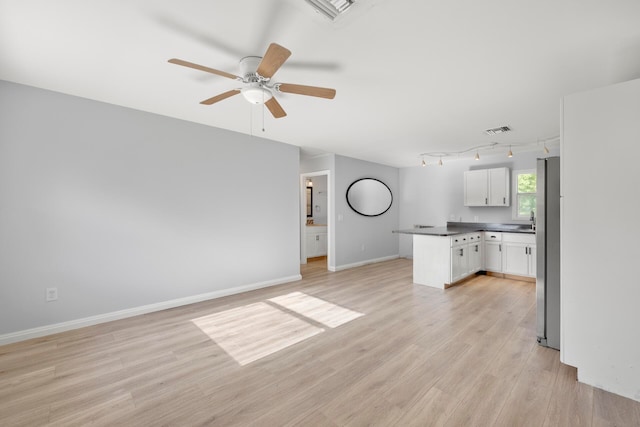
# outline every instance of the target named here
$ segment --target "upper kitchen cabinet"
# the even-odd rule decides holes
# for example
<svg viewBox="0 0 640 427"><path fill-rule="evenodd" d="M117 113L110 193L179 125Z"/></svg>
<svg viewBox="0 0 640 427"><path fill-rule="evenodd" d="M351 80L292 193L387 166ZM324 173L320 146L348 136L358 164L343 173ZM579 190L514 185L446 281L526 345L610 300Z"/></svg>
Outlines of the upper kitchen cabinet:
<svg viewBox="0 0 640 427"><path fill-rule="evenodd" d="M464 172L464 206L510 206L510 181L508 168L494 168L492 169L487 169L467 171Z"/></svg>

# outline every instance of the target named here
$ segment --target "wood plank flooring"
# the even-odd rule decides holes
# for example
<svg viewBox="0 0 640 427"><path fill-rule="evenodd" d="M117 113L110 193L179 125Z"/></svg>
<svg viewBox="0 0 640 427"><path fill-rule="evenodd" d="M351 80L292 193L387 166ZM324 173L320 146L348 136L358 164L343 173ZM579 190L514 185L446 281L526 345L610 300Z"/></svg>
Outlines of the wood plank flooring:
<svg viewBox="0 0 640 427"><path fill-rule="evenodd" d="M538 346L535 341L535 284L481 275L446 291L412 284L411 260L400 259L333 273L326 271L326 259L304 265L302 281L181 307L0 347L0 426L76 425L175 426L339 426L354 425L407 426L640 426L640 403L575 382L576 370L559 362L559 352ZM270 307L253 314L267 325L257 336L247 340L245 324L225 330L226 320L256 304ZM276 330L279 337L285 325L292 324L291 337L308 328L321 331L293 341L286 347L271 343L269 331ZM231 354L236 351L255 355L242 366ZM215 340L234 347L229 354Z"/></svg>

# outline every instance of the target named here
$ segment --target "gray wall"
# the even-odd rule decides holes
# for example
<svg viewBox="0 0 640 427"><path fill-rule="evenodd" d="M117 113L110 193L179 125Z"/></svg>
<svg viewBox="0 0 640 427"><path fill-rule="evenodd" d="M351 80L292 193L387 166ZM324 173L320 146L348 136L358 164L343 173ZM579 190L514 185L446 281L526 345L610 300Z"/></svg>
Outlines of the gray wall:
<svg viewBox="0 0 640 427"><path fill-rule="evenodd" d="M516 152L512 158L507 158L505 154L491 155L481 154L481 158L478 162L471 157L451 160L443 159L443 166L439 166L432 160L427 167L418 166L400 169L400 217L399 223L401 229L412 228L415 224L442 226L448 221L456 221L473 222L477 216L477 222L513 223L521 222L512 219L512 207L464 207L464 171L500 167L507 167L512 170L536 169L536 159L545 156L541 151ZM400 255L409 258L412 254L412 241L410 235L400 235ZM558 155L558 149L553 149L549 155ZM513 187L510 192L513 196Z"/></svg>
<svg viewBox="0 0 640 427"><path fill-rule="evenodd" d="M335 155L335 189L334 193L335 201L336 265L338 269L345 266L382 258L398 256L398 235L391 232L398 228L399 214L399 204L397 200L399 191L398 176L399 172L397 168ZM375 217L367 217L357 214L347 205L346 192L350 184L361 178L375 178L381 180L391 189L394 199L391 207L385 214Z"/></svg>
<svg viewBox="0 0 640 427"><path fill-rule="evenodd" d="M299 151L298 147L93 101L0 81L0 335L7 333L170 300L286 278L299 276ZM45 287L58 287L59 301L45 303Z"/></svg>

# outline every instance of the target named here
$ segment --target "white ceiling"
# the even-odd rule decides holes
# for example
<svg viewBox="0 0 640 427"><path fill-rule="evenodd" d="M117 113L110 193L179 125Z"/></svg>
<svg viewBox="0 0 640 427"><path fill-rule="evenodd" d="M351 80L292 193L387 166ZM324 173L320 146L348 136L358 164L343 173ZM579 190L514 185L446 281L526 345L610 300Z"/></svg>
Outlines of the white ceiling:
<svg viewBox="0 0 640 427"><path fill-rule="evenodd" d="M420 152L456 151L491 142L512 144L529 143L559 135L560 96L640 77L640 0L540 0L536 1L490 0L433 1L423 0L358 0L349 12L333 23L316 13L304 0L127 0L0 0L0 79L21 83L298 145L316 153L324 151L400 167L418 165ZM292 55L274 77L274 81L336 88L337 94L334 100L286 94L276 96L289 116L276 120L266 111L264 133L262 129L262 109L237 96L207 107L198 102L239 86L236 81L167 63L174 57L237 74L239 58L249 55L262 55L271 41L291 49ZM482 130L509 124L513 133L488 137Z"/></svg>

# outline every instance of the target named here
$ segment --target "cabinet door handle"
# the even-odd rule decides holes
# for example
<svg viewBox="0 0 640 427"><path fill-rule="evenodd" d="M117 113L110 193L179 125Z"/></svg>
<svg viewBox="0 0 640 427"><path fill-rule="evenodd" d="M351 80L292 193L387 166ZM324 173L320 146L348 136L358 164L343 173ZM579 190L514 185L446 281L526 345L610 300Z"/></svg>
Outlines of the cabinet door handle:
<svg viewBox="0 0 640 427"><path fill-rule="evenodd" d="M479 252L479 245L475 245L475 252Z"/></svg>
<svg viewBox="0 0 640 427"><path fill-rule="evenodd" d="M460 251L460 256L463 256L463 248L461 248Z"/></svg>
<svg viewBox="0 0 640 427"><path fill-rule="evenodd" d="M528 247L525 247L525 254L528 255Z"/></svg>
<svg viewBox="0 0 640 427"><path fill-rule="evenodd" d="M503 204L506 204L506 197L503 197Z"/></svg>
<svg viewBox="0 0 640 427"><path fill-rule="evenodd" d="M485 204L488 204L488 198L485 198Z"/></svg>
<svg viewBox="0 0 640 427"><path fill-rule="evenodd" d="M503 251L502 250L501 244L499 244L499 252Z"/></svg>
<svg viewBox="0 0 640 427"><path fill-rule="evenodd" d="M319 241L319 235L316 235L316 241Z"/></svg>

